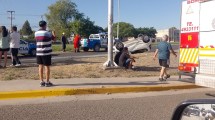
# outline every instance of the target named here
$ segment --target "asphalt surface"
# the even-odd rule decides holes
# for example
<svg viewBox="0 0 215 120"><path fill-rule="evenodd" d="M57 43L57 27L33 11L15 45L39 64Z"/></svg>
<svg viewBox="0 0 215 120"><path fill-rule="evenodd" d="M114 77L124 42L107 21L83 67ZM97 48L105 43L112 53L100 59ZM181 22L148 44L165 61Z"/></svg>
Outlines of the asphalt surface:
<svg viewBox="0 0 215 120"><path fill-rule="evenodd" d="M0 101L0 119L3 120L170 120L174 110L177 105L183 101L188 99L211 98L213 97L207 96L206 97L205 93L214 93L214 90L209 88L202 88L200 89L174 91L156 92L136 93L123 94L103 95L94 95L74 96L64 97L46 98L27 100Z"/></svg>
<svg viewBox="0 0 215 120"><path fill-rule="evenodd" d="M78 53L74 53L74 52L69 51L67 52L61 52L53 53L53 57L52 58L53 62L58 63L56 62L61 62L67 60L75 58L87 58L94 57L103 56L107 56L107 52L103 51L99 52L92 52L94 51L84 52L82 51ZM22 64L34 64L36 63L36 59L35 57L27 56L20 56L20 61L21 59ZM152 45L152 48L150 52L154 52L156 48L156 45ZM176 50L180 47L177 45L172 45L173 49ZM11 64L9 59L8 65Z"/></svg>

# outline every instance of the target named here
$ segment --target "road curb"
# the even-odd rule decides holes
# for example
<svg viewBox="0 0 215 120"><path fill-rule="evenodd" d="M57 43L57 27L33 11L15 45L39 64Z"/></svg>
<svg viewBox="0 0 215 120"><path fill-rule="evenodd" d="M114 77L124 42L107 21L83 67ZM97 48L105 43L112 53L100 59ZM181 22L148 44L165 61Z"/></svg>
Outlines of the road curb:
<svg viewBox="0 0 215 120"><path fill-rule="evenodd" d="M64 88L55 89L37 90L32 90L20 91L4 92L0 92L0 100L12 99L23 98L31 98L42 97L59 96L74 95L93 94L119 93L136 92L143 92L156 91L160 91L178 89L188 89L197 88L201 88L201 86L191 85L178 85L176 86L153 86L135 87L117 87L99 88L82 88L78 89Z"/></svg>

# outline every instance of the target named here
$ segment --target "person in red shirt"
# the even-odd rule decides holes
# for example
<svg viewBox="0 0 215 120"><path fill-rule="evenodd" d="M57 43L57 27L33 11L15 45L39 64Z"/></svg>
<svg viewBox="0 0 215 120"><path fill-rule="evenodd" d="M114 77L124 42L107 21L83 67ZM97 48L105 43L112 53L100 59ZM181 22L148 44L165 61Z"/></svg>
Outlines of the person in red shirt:
<svg viewBox="0 0 215 120"><path fill-rule="evenodd" d="M74 39L74 46L75 52L79 52L80 38L81 40L80 35L77 34Z"/></svg>

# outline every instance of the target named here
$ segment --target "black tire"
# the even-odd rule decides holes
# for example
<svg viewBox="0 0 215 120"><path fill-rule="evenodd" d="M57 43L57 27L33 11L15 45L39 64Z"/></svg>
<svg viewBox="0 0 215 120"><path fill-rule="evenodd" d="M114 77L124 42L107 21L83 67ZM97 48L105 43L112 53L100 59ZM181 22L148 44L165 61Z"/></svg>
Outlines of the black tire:
<svg viewBox="0 0 215 120"><path fill-rule="evenodd" d="M94 51L97 52L101 51L100 50L100 45L96 44L94 47Z"/></svg>
<svg viewBox="0 0 215 120"><path fill-rule="evenodd" d="M138 37L138 39L141 39L144 43L148 43L150 40L150 39L147 35L139 34Z"/></svg>
<svg viewBox="0 0 215 120"><path fill-rule="evenodd" d="M121 51L124 47L124 44L121 42L116 42L115 46L117 50Z"/></svg>
<svg viewBox="0 0 215 120"><path fill-rule="evenodd" d="M36 56L36 49L32 49L30 53L31 56Z"/></svg>
<svg viewBox="0 0 215 120"><path fill-rule="evenodd" d="M105 48L105 52L109 51L108 50L108 48Z"/></svg>
<svg viewBox="0 0 215 120"><path fill-rule="evenodd" d="M151 40L150 39L148 36L144 36L143 38L143 42L146 43L147 43Z"/></svg>
<svg viewBox="0 0 215 120"><path fill-rule="evenodd" d="M88 52L89 50L89 48L85 47L83 48L84 52Z"/></svg>

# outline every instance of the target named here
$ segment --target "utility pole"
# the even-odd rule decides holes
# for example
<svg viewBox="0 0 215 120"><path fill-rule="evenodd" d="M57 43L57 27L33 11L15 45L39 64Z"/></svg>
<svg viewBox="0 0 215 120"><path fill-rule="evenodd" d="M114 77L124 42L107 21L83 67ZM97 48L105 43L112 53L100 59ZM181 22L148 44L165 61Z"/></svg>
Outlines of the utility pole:
<svg viewBox="0 0 215 120"><path fill-rule="evenodd" d="M107 67L112 68L110 67L115 67L117 66L115 62L114 64L113 57L113 0L108 0L108 60L102 65L107 68Z"/></svg>
<svg viewBox="0 0 215 120"><path fill-rule="evenodd" d="M119 24L120 20L120 0L118 0L118 18L117 31L117 38L119 41L119 26L120 22Z"/></svg>
<svg viewBox="0 0 215 120"><path fill-rule="evenodd" d="M12 21L14 19L12 15L14 15L12 14L16 12L14 11L8 11L6 12L10 13L10 17L7 18L9 18L11 23L10 22L11 26L11 30L12 28L12 24L13 26Z"/></svg>

